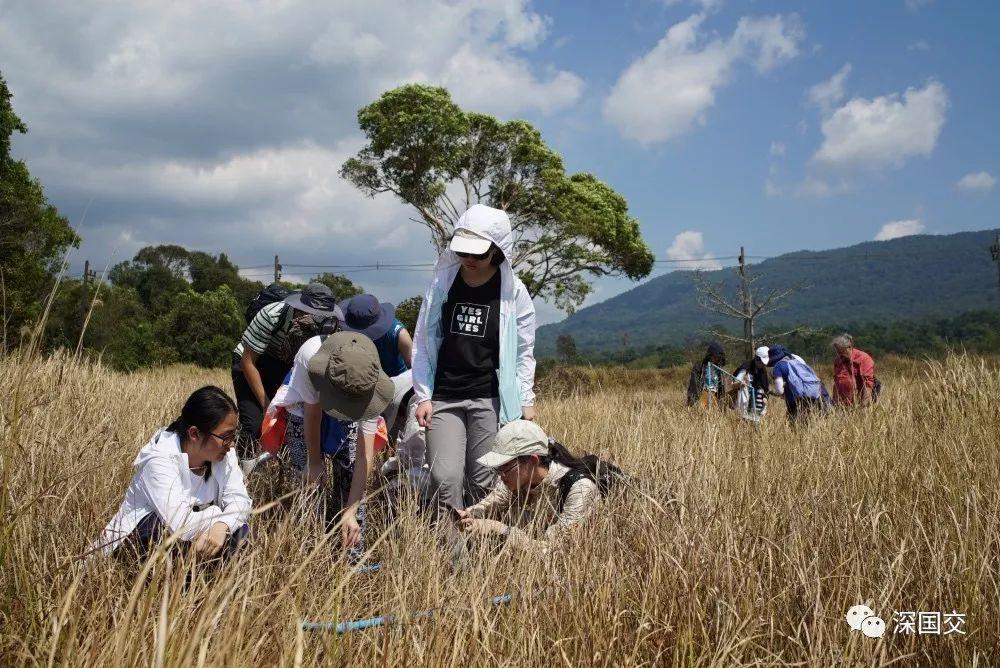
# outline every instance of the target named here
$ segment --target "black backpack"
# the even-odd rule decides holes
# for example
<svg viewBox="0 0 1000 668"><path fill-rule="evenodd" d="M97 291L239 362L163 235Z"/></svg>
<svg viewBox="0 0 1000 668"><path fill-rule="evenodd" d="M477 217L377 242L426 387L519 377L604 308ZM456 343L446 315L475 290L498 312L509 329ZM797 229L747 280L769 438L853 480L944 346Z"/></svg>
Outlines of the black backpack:
<svg viewBox="0 0 1000 668"><path fill-rule="evenodd" d="M581 479L590 479L596 483L602 497L606 497L617 485L623 482L628 484L632 477L613 463L600 459L596 454L586 454L572 462L565 461L570 455L567 448L550 437L549 442L550 450L553 454L553 460L563 464L569 464L570 468L559 481L560 493L559 512L562 512L566 499L573 485Z"/></svg>
<svg viewBox="0 0 1000 668"><path fill-rule="evenodd" d="M248 325L259 312L266 306L273 303L283 301L293 291L277 283L272 283L265 288L254 297L247 306L245 313L245 320Z"/></svg>

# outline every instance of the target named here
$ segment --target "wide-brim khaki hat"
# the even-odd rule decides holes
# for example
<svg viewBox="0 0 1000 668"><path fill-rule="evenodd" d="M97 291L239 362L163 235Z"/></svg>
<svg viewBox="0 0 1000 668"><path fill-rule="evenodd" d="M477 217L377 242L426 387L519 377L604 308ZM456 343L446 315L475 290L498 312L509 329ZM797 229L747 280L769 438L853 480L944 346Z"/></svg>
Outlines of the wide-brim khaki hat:
<svg viewBox="0 0 1000 668"><path fill-rule="evenodd" d="M323 411L338 419L352 422L370 419L380 414L393 399L394 385L390 378L382 371L377 350L369 338L358 332L341 331L328 336L323 342L318 352L310 358L308 365L309 376L319 395L320 404Z"/></svg>
<svg viewBox="0 0 1000 668"><path fill-rule="evenodd" d="M536 454L542 456L547 455L549 451L548 437L542 428L532 421L520 419L509 422L498 431L491 451L477 459L478 464L491 468L498 468L518 457Z"/></svg>

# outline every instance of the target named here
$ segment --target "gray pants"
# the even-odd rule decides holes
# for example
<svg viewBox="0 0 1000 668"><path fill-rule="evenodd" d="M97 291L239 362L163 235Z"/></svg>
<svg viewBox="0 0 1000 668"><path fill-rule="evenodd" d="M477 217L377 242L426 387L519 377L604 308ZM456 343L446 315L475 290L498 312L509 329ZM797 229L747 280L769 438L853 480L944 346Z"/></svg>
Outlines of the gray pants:
<svg viewBox="0 0 1000 668"><path fill-rule="evenodd" d="M493 488L494 474L492 469L479 465L475 460L490 451L497 431L500 402L498 398L484 399L438 400L432 401L433 413L430 425L426 432L427 459L430 465L430 473L436 496L438 508L448 505L460 509L478 502Z"/></svg>

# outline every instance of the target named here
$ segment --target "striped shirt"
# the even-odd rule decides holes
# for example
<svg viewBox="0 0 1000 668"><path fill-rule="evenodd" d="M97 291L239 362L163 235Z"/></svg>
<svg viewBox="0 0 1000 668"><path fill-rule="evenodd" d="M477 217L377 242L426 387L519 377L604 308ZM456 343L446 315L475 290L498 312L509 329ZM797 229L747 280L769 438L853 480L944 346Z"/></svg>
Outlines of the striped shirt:
<svg viewBox="0 0 1000 668"><path fill-rule="evenodd" d="M280 350L284 348L292 320L293 308L282 302L276 302L264 306L256 315L245 330L240 342L233 351L236 356L242 356L244 349L248 348L259 354L263 354L269 350Z"/></svg>

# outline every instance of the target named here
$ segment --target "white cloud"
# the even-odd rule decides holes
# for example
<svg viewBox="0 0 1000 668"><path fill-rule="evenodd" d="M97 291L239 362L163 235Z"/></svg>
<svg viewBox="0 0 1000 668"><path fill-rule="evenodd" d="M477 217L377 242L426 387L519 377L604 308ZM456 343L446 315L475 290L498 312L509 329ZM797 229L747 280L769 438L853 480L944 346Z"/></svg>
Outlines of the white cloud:
<svg viewBox="0 0 1000 668"><path fill-rule="evenodd" d="M958 182L957 187L962 190L969 191L987 192L993 189L998 180L988 172L982 171L980 172L965 174Z"/></svg>
<svg viewBox="0 0 1000 668"><path fill-rule="evenodd" d="M826 113L842 100L845 94L844 88L846 80L852 70L852 66L849 62L829 79L811 87L808 92L808 98L811 104L818 107Z"/></svg>
<svg viewBox="0 0 1000 668"><path fill-rule="evenodd" d="M815 164L834 168L902 166L908 159L918 156L929 156L933 151L945 121L948 98L944 85L932 80L922 88L908 88L902 96L894 93L869 100L864 98L853 98L824 119L821 126L824 141L812 159Z"/></svg>
<svg viewBox="0 0 1000 668"><path fill-rule="evenodd" d="M665 141L706 123L706 112L714 105L716 94L730 79L733 66L740 61L752 61L758 72L764 73L796 57L804 34L797 15L741 18L730 38L708 39L701 27L706 14L696 14L670 27L653 49L633 62L622 72L603 105L604 117L625 136L646 144Z"/></svg>
<svg viewBox="0 0 1000 668"><path fill-rule="evenodd" d="M693 269L718 269L722 267L720 262L704 251L703 234L697 231L687 230L676 235L671 244L666 250L667 259L684 261L676 263L676 268Z"/></svg>
<svg viewBox="0 0 1000 668"><path fill-rule="evenodd" d="M725 0L690 0L691 3L699 5L703 11L710 12L720 9L723 5ZM664 0L664 4L667 6L675 6L686 2L689 0Z"/></svg>
<svg viewBox="0 0 1000 668"><path fill-rule="evenodd" d="M432 252L425 229L409 220L410 212L389 194L369 200L337 176L341 163L360 146L356 112L384 91L410 81L448 86L460 106L502 116L551 114L577 103L584 83L574 72L546 64L545 56L531 51L548 39L552 23L527 0L432 0L317 3L306 0L179 0L168 3L70 3L48 0L12 4L0 2L0 59L18 111L32 130L14 144L60 209L72 215L93 198L79 255L101 264L114 246L125 259L143 244L170 243L219 251L253 265L277 252L301 262L358 264L379 255L390 262L424 261ZM377 278L392 290L412 290L382 272Z"/></svg>
<svg viewBox="0 0 1000 668"><path fill-rule="evenodd" d="M883 241L912 235L919 234L925 229L924 223L917 219L909 219L889 222L882 226L874 238L877 241Z"/></svg>
<svg viewBox="0 0 1000 668"><path fill-rule="evenodd" d="M531 99L534 106L543 113L548 114L571 105L579 98L583 88L583 80L570 72L556 72L548 80L540 80L535 77L525 61L512 57L483 55L475 48L465 43L448 61L440 82L450 89L456 98L472 109L490 108L495 113L506 116L514 114L523 107L525 99Z"/></svg>
<svg viewBox="0 0 1000 668"><path fill-rule="evenodd" d="M783 142L779 141L772 141L770 147L770 155L778 157L785 155L787 147Z"/></svg>
<svg viewBox="0 0 1000 668"><path fill-rule="evenodd" d="M907 51L930 51L930 45L927 41L923 40L919 40L909 44L907 47Z"/></svg>

